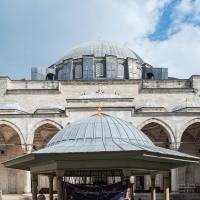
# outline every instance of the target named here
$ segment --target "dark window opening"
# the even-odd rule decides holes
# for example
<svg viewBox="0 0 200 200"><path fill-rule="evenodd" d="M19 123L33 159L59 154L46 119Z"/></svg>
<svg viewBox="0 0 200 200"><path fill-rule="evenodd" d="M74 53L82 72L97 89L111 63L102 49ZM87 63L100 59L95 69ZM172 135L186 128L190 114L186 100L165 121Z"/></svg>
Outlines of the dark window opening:
<svg viewBox="0 0 200 200"><path fill-rule="evenodd" d="M147 79L154 79L154 74L152 73L147 73Z"/></svg>
<svg viewBox="0 0 200 200"><path fill-rule="evenodd" d="M136 190L139 191L144 191L144 176L136 176Z"/></svg>
<svg viewBox="0 0 200 200"><path fill-rule="evenodd" d="M46 80L54 80L54 74L50 73L48 75L47 73Z"/></svg>
<svg viewBox="0 0 200 200"><path fill-rule="evenodd" d="M117 77L123 79L124 77L124 65L123 64L119 64L117 70Z"/></svg>
<svg viewBox="0 0 200 200"><path fill-rule="evenodd" d="M74 71L74 78L77 79L81 79L82 77L82 65L76 65Z"/></svg>

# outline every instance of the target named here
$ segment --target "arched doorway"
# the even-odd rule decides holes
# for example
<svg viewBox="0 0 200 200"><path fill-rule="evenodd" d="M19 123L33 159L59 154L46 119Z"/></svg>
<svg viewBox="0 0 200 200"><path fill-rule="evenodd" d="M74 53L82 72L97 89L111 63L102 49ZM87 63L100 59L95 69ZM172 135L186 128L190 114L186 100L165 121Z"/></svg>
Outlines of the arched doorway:
<svg viewBox="0 0 200 200"><path fill-rule="evenodd" d="M32 151L38 150L44 147L51 139L59 130L58 127L52 124L47 122L48 123L45 123L36 128L35 133L34 131L34 135L33 146ZM38 185L39 189L44 188L48 188L49 182L48 178L45 176L39 176L38 179Z"/></svg>
<svg viewBox="0 0 200 200"><path fill-rule="evenodd" d="M4 162L5 161L14 158L23 154L22 144L21 143L20 138L17 132L14 128L10 126L6 123L2 123L1 125L0 123L0 163ZM22 193L24 192L24 188L25 172L20 170L11 169L5 168L1 163L0 165L0 172L1 170L0 177L0 189L1 187L3 193Z"/></svg>
<svg viewBox="0 0 200 200"><path fill-rule="evenodd" d="M188 154L200 157L200 120L199 122L195 122L189 125L188 126L184 131L181 138L181 142L179 150L181 152L188 153ZM190 166L184 167L178 169L178 181L179 185L185 185L186 188L190 186L190 187L194 186L195 189L196 185L198 187L200 187L200 167L199 165L191 164Z"/></svg>
<svg viewBox="0 0 200 200"><path fill-rule="evenodd" d="M148 120L141 129L154 143L156 145L165 148L169 148L172 140L168 131L161 123L157 122L154 120ZM156 181L155 179L157 190L160 191L158 190L162 191L163 189L163 175L161 174L157 174L156 177ZM143 179L143 185L144 190L149 190L149 189L151 185L151 177L149 176L145 176ZM136 190L137 188L137 183L138 181L138 185L142 185L142 177L138 178L136 176Z"/></svg>

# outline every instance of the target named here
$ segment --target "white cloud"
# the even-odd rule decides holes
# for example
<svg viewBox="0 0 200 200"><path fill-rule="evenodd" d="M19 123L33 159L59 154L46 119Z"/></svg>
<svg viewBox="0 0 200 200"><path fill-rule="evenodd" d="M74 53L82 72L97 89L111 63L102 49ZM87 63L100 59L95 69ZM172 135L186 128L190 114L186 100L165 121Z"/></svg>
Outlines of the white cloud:
<svg viewBox="0 0 200 200"><path fill-rule="evenodd" d="M90 18L89 20L85 18L85 21L89 21L92 26L89 30L95 32L96 38L101 37L107 39L115 40L119 42L123 43L128 40L132 40L145 37L149 34L154 32L160 16L164 7L170 0L147 0L149 1L143 0L103 0L101 1L91 1L92 3L90 6L96 11L89 12Z"/></svg>
<svg viewBox="0 0 200 200"><path fill-rule="evenodd" d="M137 0L133 1L129 0L114 0L110 1L107 1L102 4L102 0L97 7L104 8L104 15L101 19L101 26L102 24L106 25L107 29L106 31L102 25L102 37L115 40L119 42L124 43L135 51L147 62L155 67L165 67L169 69L169 75L180 78L187 78L194 74L200 74L200 34L200 27L195 26L195 20L197 20L200 12L200 0L183 0L179 2L175 8L173 8L172 21L171 27L169 27L169 38L163 41L152 41L148 39L148 35L156 31L156 27L164 10L166 5L173 2L169 0L162 1L158 0ZM186 22L185 20L189 15L190 20Z"/></svg>
<svg viewBox="0 0 200 200"><path fill-rule="evenodd" d="M166 40L160 41L152 41L147 37L149 33L154 32L163 8L166 3L160 4L156 1L151 1L149 5L145 4L143 14L143 16L140 15L142 8L138 10L134 17L145 26L144 30L140 29L137 34L129 35L132 39L127 39L127 45L137 52L144 60L155 67L165 67L169 69L169 76L173 77L184 78L188 78L194 74L200 74L200 27L196 24L199 19L200 21L200 0L181 0L174 9L172 16L173 20L171 25L168 31L169 36ZM128 5L126 9L130 11L126 13L131 13L131 5ZM130 14L126 16L132 16ZM136 6L132 4L133 7Z"/></svg>
<svg viewBox="0 0 200 200"><path fill-rule="evenodd" d="M187 1L183 0L185 1L180 1L180 2L176 8L176 13L178 14L182 14L183 15L191 13L194 8L193 5L192 0L185 0Z"/></svg>
<svg viewBox="0 0 200 200"><path fill-rule="evenodd" d="M145 61L150 63L155 67L165 67L169 68L169 75L173 77L184 78L189 78L189 76L196 74L200 74L200 27L195 27L191 25L186 24L182 24L180 31L173 35L167 40L163 41L152 41L145 39L138 41L135 44L133 48L139 53Z"/></svg>
<svg viewBox="0 0 200 200"><path fill-rule="evenodd" d="M141 0L137 0L135 1L112 1L112 3L114 3L118 2L115 8L114 9L115 15L117 15L116 19L116 23L120 24L121 29L119 29L119 31L123 37L125 36L128 38L136 39L144 37L149 34L155 31L160 16L164 7L169 1L170 0L147 0L149 1Z"/></svg>
<svg viewBox="0 0 200 200"><path fill-rule="evenodd" d="M131 4L130 3L129 7L124 7L123 10L123 21L125 21L127 26L129 26L129 28L134 35L134 38L143 36L154 31L155 30L155 26L158 20L159 14L158 15L159 9L159 7L154 5L154 3L150 3L146 4L143 6L135 2Z"/></svg>
<svg viewBox="0 0 200 200"><path fill-rule="evenodd" d="M194 24L198 22L199 21L200 23L200 0L181 0L179 4L176 7L173 14L173 17L175 20L176 25L184 23L194 23Z"/></svg>

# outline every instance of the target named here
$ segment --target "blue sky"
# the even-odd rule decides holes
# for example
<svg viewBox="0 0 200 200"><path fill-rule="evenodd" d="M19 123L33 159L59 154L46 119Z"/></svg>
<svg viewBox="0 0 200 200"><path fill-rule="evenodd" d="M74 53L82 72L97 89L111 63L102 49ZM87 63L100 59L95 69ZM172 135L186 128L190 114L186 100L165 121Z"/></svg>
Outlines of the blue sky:
<svg viewBox="0 0 200 200"><path fill-rule="evenodd" d="M7 75L13 79L29 78L31 67L47 67L57 61L70 48L82 42L98 39L103 39L115 41L134 50L147 62L156 67L169 67L170 76L176 76L182 78L188 78L193 74L200 74L200 55L200 0L135 0L34 0L0 0L0 75Z"/></svg>

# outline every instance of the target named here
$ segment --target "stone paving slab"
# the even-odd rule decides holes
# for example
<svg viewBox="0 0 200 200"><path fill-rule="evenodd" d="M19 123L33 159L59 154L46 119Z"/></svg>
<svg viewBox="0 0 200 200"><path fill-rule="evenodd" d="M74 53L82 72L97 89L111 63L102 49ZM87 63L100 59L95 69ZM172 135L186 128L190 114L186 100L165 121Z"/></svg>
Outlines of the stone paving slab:
<svg viewBox="0 0 200 200"><path fill-rule="evenodd" d="M32 195L30 194L20 194L22 195L18 194L5 194L4 196L3 194L3 199L1 200L32 200ZM49 198L47 194L46 196L46 200L49 200Z"/></svg>
<svg viewBox="0 0 200 200"><path fill-rule="evenodd" d="M3 196L2 200L31 200L31 196L29 195L23 195L13 194L9 194L7 195L3 195Z"/></svg>
<svg viewBox="0 0 200 200"><path fill-rule="evenodd" d="M200 193L187 193L185 194L181 193L177 194L175 193L170 195L170 200L200 200ZM32 194L25 194L21 195L17 194L6 194L8 195L3 195L3 199L1 200L32 200L31 195ZM138 200L140 198L143 200L150 200L150 194L144 193L139 193L141 194L136 194L135 200ZM157 196L157 200L163 200L163 194L159 194L158 192ZM48 195L44 195L46 196L46 200L49 200L49 196Z"/></svg>

